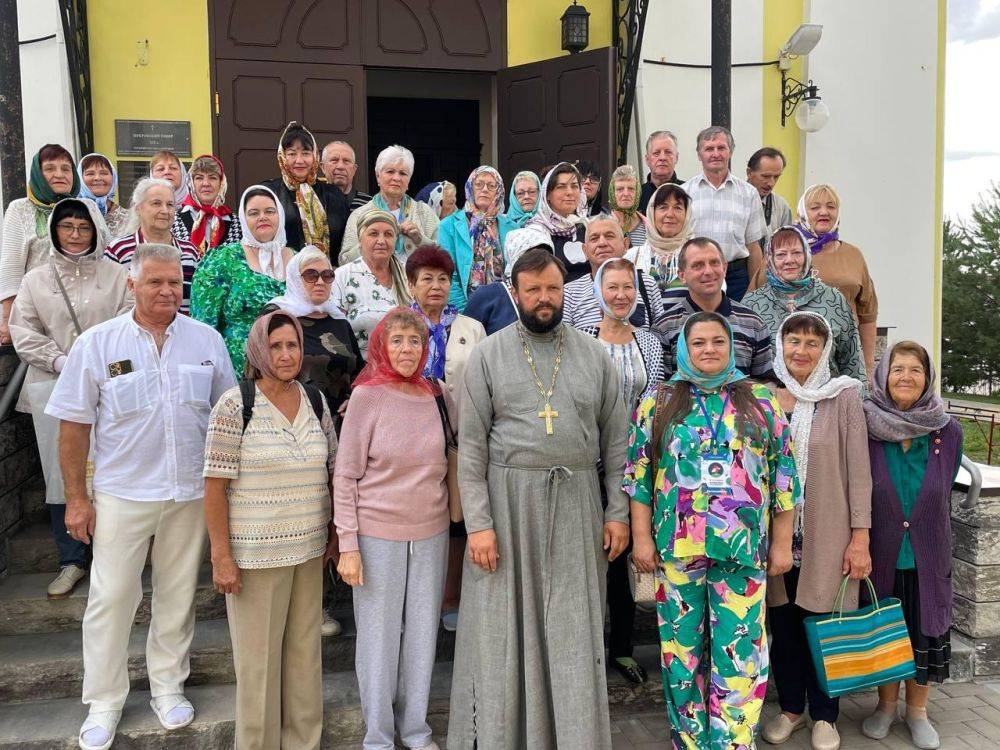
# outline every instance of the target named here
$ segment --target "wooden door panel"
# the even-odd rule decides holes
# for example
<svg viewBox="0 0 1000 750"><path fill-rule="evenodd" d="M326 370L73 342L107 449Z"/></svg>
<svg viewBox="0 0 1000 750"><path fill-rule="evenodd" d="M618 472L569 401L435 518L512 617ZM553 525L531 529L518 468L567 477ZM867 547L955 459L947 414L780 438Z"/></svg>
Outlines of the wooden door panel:
<svg viewBox="0 0 1000 750"><path fill-rule="evenodd" d="M522 169L537 170L560 161L594 160L607 172L613 165L615 94L615 58L611 47L500 70L497 77L498 133L499 168L502 174L511 175Z"/></svg>
<svg viewBox="0 0 1000 750"><path fill-rule="evenodd" d="M314 133L320 147L332 140L348 141L356 150L359 164L365 164L366 152L364 73L360 66L348 66L251 61L216 60L216 71L219 88L219 125L220 155L226 167L233 194L256 182L277 176L276 149L281 134L290 119L300 121ZM359 171L359 188L366 181Z"/></svg>
<svg viewBox="0 0 1000 750"><path fill-rule="evenodd" d="M211 3L214 32L214 57L219 58L251 60L271 60L279 62L311 62L329 64L361 64L361 0L215 0Z"/></svg>

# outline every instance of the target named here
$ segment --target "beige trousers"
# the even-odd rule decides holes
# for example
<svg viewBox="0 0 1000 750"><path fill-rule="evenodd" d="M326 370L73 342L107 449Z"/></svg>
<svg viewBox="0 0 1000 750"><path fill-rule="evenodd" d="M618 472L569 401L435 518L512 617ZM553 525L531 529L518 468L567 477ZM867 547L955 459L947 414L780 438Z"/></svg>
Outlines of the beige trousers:
<svg viewBox="0 0 1000 750"><path fill-rule="evenodd" d="M82 699L94 712L121 711L129 691L128 656L129 637L137 609L142 599L142 573L152 539L152 614L146 648L146 660L152 697L182 693L189 671L189 650L194 632L195 617L194 604L198 570L203 556L206 535L202 500L184 502L164 501L130 501L97 491L95 495L96 520L88 602L82 625L84 669Z"/></svg>
<svg viewBox="0 0 1000 750"><path fill-rule="evenodd" d="M323 711L321 633L323 564L320 556L299 565L265 569L241 570L242 589L239 595L227 595L227 608L237 682L236 731L236 749L242 750L318 750L321 743Z"/></svg>

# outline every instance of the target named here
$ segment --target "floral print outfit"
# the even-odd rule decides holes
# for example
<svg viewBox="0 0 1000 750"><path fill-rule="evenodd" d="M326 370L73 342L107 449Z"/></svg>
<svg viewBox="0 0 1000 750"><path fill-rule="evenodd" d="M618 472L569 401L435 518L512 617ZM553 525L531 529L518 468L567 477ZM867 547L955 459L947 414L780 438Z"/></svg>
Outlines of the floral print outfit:
<svg viewBox="0 0 1000 750"><path fill-rule="evenodd" d="M362 356L366 359L370 334L388 311L409 301L398 300L394 289L385 287L380 283L363 258L359 258L336 269L334 281L331 292L331 298L344 313L356 335Z"/></svg>

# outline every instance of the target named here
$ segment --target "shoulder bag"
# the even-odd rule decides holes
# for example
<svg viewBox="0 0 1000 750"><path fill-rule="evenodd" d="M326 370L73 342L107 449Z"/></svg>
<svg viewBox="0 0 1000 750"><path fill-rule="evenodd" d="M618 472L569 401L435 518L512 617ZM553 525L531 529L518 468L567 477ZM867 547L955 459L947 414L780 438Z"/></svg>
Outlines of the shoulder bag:
<svg viewBox="0 0 1000 750"><path fill-rule="evenodd" d="M458 448L457 436L451 426L446 405L443 394L437 394L435 398L441 419L445 442L445 454L447 462L447 470L446 481L449 497L449 513L452 522L457 523L463 521L463 514L457 476Z"/></svg>

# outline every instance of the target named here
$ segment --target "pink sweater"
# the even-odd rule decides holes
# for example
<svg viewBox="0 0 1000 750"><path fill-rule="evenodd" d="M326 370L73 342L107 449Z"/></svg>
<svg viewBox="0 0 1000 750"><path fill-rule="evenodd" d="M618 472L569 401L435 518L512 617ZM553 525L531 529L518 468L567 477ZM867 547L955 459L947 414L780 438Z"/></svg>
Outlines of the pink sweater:
<svg viewBox="0 0 1000 750"><path fill-rule="evenodd" d="M449 527L448 495L446 482L447 466L444 450L444 436L438 408L432 396L406 394L390 386L361 386L354 390L350 398L341 431L334 476L334 518L342 552L358 550L358 535L396 541L414 541L429 538Z"/></svg>

